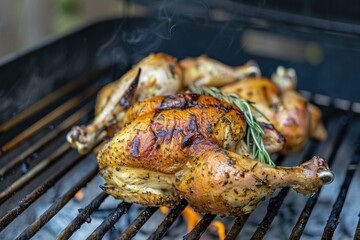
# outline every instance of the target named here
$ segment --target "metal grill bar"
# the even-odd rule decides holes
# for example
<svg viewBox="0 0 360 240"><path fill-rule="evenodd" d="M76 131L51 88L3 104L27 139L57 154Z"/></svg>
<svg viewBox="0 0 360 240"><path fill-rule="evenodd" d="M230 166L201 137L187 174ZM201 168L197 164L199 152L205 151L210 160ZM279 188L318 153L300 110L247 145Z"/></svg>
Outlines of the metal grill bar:
<svg viewBox="0 0 360 240"><path fill-rule="evenodd" d="M360 240L360 219L359 219L356 230L354 238L354 240ZM360 213L359 216L360 218Z"/></svg>
<svg viewBox="0 0 360 240"><path fill-rule="evenodd" d="M158 209L158 207L148 207L142 211L138 216L129 226L122 234L118 239L119 240L125 240L132 239L140 229L150 218Z"/></svg>
<svg viewBox="0 0 360 240"><path fill-rule="evenodd" d="M100 239L106 234L106 232L110 230L116 222L120 219L122 215L126 213L132 205L132 203L122 202L117 207L98 227L95 230L87 239L89 240L93 240Z"/></svg>
<svg viewBox="0 0 360 240"><path fill-rule="evenodd" d="M59 240L67 239L71 237L74 232L80 228L82 224L86 221L95 210L99 208L99 207L102 203L107 197L108 196L105 192L101 192L95 199L82 210L81 211L71 222L57 237L56 239Z"/></svg>
<svg viewBox="0 0 360 240"><path fill-rule="evenodd" d="M281 189L280 193L275 197L271 198L269 204L267 208L267 212L264 218L260 224L259 224L257 229L251 238L253 240L258 239L262 239L270 227L271 224L274 219L277 215L280 208L282 204L290 189L290 188L286 187L286 188Z"/></svg>
<svg viewBox="0 0 360 240"><path fill-rule="evenodd" d="M216 216L217 215L210 214L206 214L196 226L187 234L182 239L191 240L199 239L206 230Z"/></svg>
<svg viewBox="0 0 360 240"><path fill-rule="evenodd" d="M165 218L161 224L159 225L155 232L154 231L148 239L149 240L161 239L166 232L171 226L179 216L184 209L188 204L185 200L182 200L179 204L172 208L170 212Z"/></svg>
<svg viewBox="0 0 360 240"><path fill-rule="evenodd" d="M69 190L59 199L52 204L38 219L25 229L25 231L16 239L26 239L30 238L43 226L55 215L69 202L74 195L90 181L94 177L95 177L98 172L98 168L99 167L95 166L90 170L91 171L87 174Z"/></svg>
<svg viewBox="0 0 360 240"><path fill-rule="evenodd" d="M33 115L61 98L67 94L75 90L83 84L88 82L92 79L99 78L100 74L105 72L106 68L102 70L96 70L85 74L63 86L40 100L14 117L6 122L0 125L0 133L5 132L22 122Z"/></svg>
<svg viewBox="0 0 360 240"><path fill-rule="evenodd" d="M31 181L37 176L45 169L57 161L71 149L70 145L68 143L64 143L52 154L48 157L46 158L24 175L8 187L0 194L0 205L6 201L8 199L17 191L21 189Z"/></svg>
<svg viewBox="0 0 360 240"><path fill-rule="evenodd" d="M0 170L0 178L4 177L11 172L14 168L18 166L27 159L30 155L46 146L49 142L53 140L60 134L80 120L83 117L91 111L93 107L93 103L90 103L85 106L77 111L68 118L58 126L37 142L27 149L17 157L2 168Z"/></svg>
<svg viewBox="0 0 360 240"><path fill-rule="evenodd" d="M225 240L231 240L236 239L236 238L242 229L245 223L250 215L251 214L246 214L241 217L237 217L231 228L225 238Z"/></svg>
<svg viewBox="0 0 360 240"><path fill-rule="evenodd" d="M19 134L7 143L2 146L0 150L0 156L1 156L13 149L18 145L43 128L52 122L57 119L65 113L79 105L82 102L88 98L93 96L99 90L100 86L99 84L93 84L80 94L72 98L51 112L41 119Z"/></svg>
<svg viewBox="0 0 360 240"><path fill-rule="evenodd" d="M316 203L322 188L321 186L315 193L315 194L308 198L307 202L300 215L297 222L294 227L290 236L290 239L300 239L301 236L305 228L312 211ZM352 117L352 113L350 110L349 113L343 117L342 118L340 122L340 126L336 137L335 142L332 147L332 150L328 159L328 165L331 166L336 156L338 148L339 148L346 135L350 125Z"/></svg>
<svg viewBox="0 0 360 240"><path fill-rule="evenodd" d="M355 172L360 161L360 138L359 138L356 144L355 150L350 163L348 164L347 169L346 176L344 180L340 189L340 191L334 204L323 233L322 239L330 239L332 238L337 226L339 222L339 217L342 209L352 180Z"/></svg>
<svg viewBox="0 0 360 240"><path fill-rule="evenodd" d="M42 184L29 194L22 200L18 203L16 207L12 209L5 215L0 219L0 231L2 230L9 224L19 215L24 211L35 201L50 188L70 170L79 163L86 157L82 155L77 155L77 156L67 162L68 163L53 175L47 179L46 179L44 183Z"/></svg>

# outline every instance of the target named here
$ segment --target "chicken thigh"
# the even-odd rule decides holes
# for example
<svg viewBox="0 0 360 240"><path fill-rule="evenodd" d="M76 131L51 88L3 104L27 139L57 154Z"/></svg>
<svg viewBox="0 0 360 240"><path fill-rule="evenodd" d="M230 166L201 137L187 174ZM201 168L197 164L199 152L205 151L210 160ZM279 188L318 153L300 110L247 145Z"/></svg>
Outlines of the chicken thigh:
<svg viewBox="0 0 360 240"><path fill-rule="evenodd" d="M242 214L251 212L264 197L273 193L276 188L289 186L304 194L311 193L320 186L332 181L333 176L324 159L316 157L301 165L293 168L275 167L255 161L247 154L242 151L238 151L239 147L243 142L247 127L244 114L237 108L213 97L185 93L163 97L154 97L138 102L129 108L123 120L121 129L99 152L97 156L101 174L108 183L102 187L105 191L115 197L126 201L153 206L173 206L182 199L186 199L192 207L198 211L226 216L238 216ZM281 141L278 134L274 134L275 128L268 127L265 131L265 144L271 154L271 150L277 151L282 148L273 148L271 142Z"/></svg>

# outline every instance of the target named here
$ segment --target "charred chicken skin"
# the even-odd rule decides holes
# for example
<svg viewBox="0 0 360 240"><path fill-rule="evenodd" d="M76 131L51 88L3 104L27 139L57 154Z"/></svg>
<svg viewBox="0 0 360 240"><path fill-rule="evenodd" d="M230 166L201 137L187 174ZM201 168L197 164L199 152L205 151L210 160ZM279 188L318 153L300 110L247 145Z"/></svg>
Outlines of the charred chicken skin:
<svg viewBox="0 0 360 240"><path fill-rule="evenodd" d="M194 94L187 93L163 97L152 97L136 103L131 106L124 117L120 131L101 149L97 156L101 174L108 183L102 187L105 191L115 197L126 201L153 206L171 206L185 198L196 211L227 216L238 216L242 214L251 212L262 198L273 193L276 188L288 186L303 194L307 194L314 191L320 186L332 181L333 176L327 165L325 160L319 157L314 157L309 161L293 168L275 167L255 161L243 150L244 138L247 126L244 115L239 109L216 98ZM278 151L282 146L272 144L281 141L280 136L274 128L266 127L264 141L268 151Z"/></svg>

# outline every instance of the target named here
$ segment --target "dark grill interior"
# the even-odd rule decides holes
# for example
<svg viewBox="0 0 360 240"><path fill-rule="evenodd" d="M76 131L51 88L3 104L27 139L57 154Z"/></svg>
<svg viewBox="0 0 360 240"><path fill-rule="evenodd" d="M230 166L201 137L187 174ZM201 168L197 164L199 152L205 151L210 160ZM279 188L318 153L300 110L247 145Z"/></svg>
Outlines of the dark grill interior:
<svg viewBox="0 0 360 240"><path fill-rule="evenodd" d="M152 44L149 40L132 43L133 39L129 37L125 43L117 36L110 38L112 31L105 32L104 28L119 31L119 26L124 27L123 32L130 34L136 34L129 29L144 29L146 20L118 21L113 20L86 28L65 39L60 39L48 45L16 57L1 66L0 71L5 80L1 82L3 89L10 88L3 82L12 83L11 76L15 77L14 82L24 89L30 80L31 74L26 77L26 69L19 73L12 71L33 56L37 55L39 60L40 78L51 76L51 70L56 71L59 63L46 62L52 55L65 48L70 49L62 59L74 59L67 63L59 62L68 70L63 76L46 79L53 82L51 90L35 92L36 96L21 108L16 105L16 101L11 101L4 115L0 126L1 136L0 171L1 181L0 192L0 239L26 239L36 236L43 237L43 232L36 233L61 212L68 203L74 200L75 194L97 177L98 171L94 154L82 156L73 151L65 141L65 134L72 125L91 121L96 93L104 84L114 79L140 57L149 52L162 50L179 57L206 53L226 62L235 62L233 41L221 38L222 34L228 37L237 36L248 27L244 25L236 30L229 27L230 23L223 24L218 27L209 24L189 27L193 23L185 22L185 26L180 28L170 42L160 36L160 42ZM311 141L303 152L290 157L275 156L277 164L294 165L311 158L314 154L326 157L336 176L335 184L319 189L314 195L305 197L294 195L303 204L292 212L291 227L283 238L299 239L303 237L310 239L312 235L303 235L312 220L316 221L318 216L313 214L318 206L328 220L322 224L322 239L331 239L336 233L337 227L342 218L341 212L348 203L356 203L359 196L356 186L351 185L352 180L360 177L356 172L360 158L360 106L350 86L340 90L335 87L345 85L347 80L331 83L329 87L323 87L321 81L338 70L333 69L312 86L312 82L307 82L306 77L312 74L320 78L324 70L295 62L290 64L298 71L300 80L299 85L303 95L322 109L325 123L329 132L329 139L323 143ZM275 236L274 229L278 228L282 217L282 210L291 203L287 200L293 192L285 187L262 203L254 213L238 218L226 218L222 220L232 223L226 226L226 239L233 239L244 234L245 238L260 239ZM90 235L80 235L84 238L100 239L109 232L120 239L129 239L137 235L147 221L157 221L150 218L159 210L151 206L137 212L135 219L121 231L112 229L136 205L119 201L117 207L109 210L100 225L94 227ZM67 221L66 226L56 233L58 239L68 239L73 233L80 232L96 213L101 213L100 207L108 197L98 186L91 186L97 193L89 196L90 201L83 205L76 217ZM163 220L156 222L157 227L150 232L149 239L159 239L175 229L172 225L188 204L184 201L172 208ZM72 179L71 184L66 186L38 216L27 214L44 195L49 195L63 180ZM182 233L185 239L199 239L216 217L207 213L189 234ZM265 76L278 65L287 61L275 61L242 53L241 59L258 59ZM345 231L341 230L340 236L360 238L360 226L357 215L360 205L356 204L354 210L352 229ZM95 39L81 50L76 49L76 39L86 38L86 32L103 34L102 38ZM321 203L325 191L331 191L333 201L325 205ZM72 61L94 57L98 62L86 62L72 65ZM187 33L181 33L184 38L176 40L176 34L191 28L191 40ZM3 98L14 99L18 96L16 90L9 90L13 96L4 94ZM327 41L349 41L345 37L334 35L334 38ZM286 34L302 36L309 33L290 32ZM196 32L197 28L204 28L201 37ZM349 101L338 98L345 96L349 90ZM336 50L345 55L351 49ZM20 112L13 117L9 115L11 111ZM76 171L84 164L86 171ZM322 89L321 95L311 92ZM206 31L210 39L203 40ZM107 52L105 57L101 55L101 51ZM178 40L186 43L176 45ZM261 215L260 220L252 217ZM224 46L224 41L232 43ZM257 227L253 230L254 220ZM277 31L285 31L286 27ZM351 73L341 73L346 76ZM306 79L301 83L301 77ZM322 33L316 37L320 39ZM78 209L72 209L77 213Z"/></svg>

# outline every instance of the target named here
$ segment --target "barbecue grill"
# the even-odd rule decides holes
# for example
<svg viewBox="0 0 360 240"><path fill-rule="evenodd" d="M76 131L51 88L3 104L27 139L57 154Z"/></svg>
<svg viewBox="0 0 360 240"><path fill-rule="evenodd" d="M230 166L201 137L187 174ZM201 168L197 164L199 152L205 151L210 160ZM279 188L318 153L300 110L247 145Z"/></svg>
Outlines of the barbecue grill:
<svg viewBox="0 0 360 240"><path fill-rule="evenodd" d="M326 28L307 26L266 17L216 21L206 17L171 15L167 12L153 17L112 19L96 22L69 34L49 41L42 45L8 57L0 62L0 124L1 143L0 160L0 239L54 238L67 239L74 235L78 238L99 239L106 237L125 239L136 237L150 221L155 227L146 233L149 239L159 239L178 230L173 226L187 205L186 200L173 207L165 217L153 218L160 211L154 207L140 207L135 204L118 201L116 208L100 208L111 198L92 182L103 181L98 176L98 170L94 154L78 155L65 141L65 133L75 124L85 124L91 120L97 91L104 85L120 76L134 63L151 52L165 52L180 58L205 54L229 64L238 65L250 59L257 60L264 76L270 76L279 64L296 69L299 79L298 88L303 96L321 108L330 137L323 143L311 141L302 152L289 157L275 156L275 162L284 165L295 165L316 155L324 156L337 177L332 185L321 188L312 196L301 196L286 188L279 190L270 198L265 200L253 213L237 218L222 218L226 225L226 239L246 238L311 239L360 239L359 202L360 187L350 183L360 179L360 174L357 170L360 160L360 96L356 90L360 89L357 75L359 67L360 43L356 25L347 24L344 32L332 28L330 20ZM323 56L320 62L309 61L302 55L279 55L273 59L247 41L249 34L271 39L296 44L291 46L316 46ZM217 215L205 214L197 225L188 233L181 231L177 237L188 239L200 239ZM42 230L58 218L64 218L61 214L66 208L75 216L69 219L62 219L65 225L50 234ZM69 209L68 205L76 201L76 194L82 189L89 200L78 203L79 209ZM135 208L136 215L119 229L118 224ZM103 216L101 222L95 226L90 222L97 215ZM85 234L84 229L91 227L90 234ZM35 209L43 209L37 215ZM51 199L46 205L44 199Z"/></svg>

